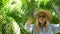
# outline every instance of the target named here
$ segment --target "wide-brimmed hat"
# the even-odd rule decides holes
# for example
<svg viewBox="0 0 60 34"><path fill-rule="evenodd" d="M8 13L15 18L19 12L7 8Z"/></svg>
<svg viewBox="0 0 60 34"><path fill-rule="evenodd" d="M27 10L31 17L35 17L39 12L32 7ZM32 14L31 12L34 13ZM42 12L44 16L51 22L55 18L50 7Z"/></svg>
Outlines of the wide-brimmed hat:
<svg viewBox="0 0 60 34"><path fill-rule="evenodd" d="M46 14L46 15L50 22L52 19L52 13L48 10L39 10L35 12L35 16L41 13L41 12Z"/></svg>

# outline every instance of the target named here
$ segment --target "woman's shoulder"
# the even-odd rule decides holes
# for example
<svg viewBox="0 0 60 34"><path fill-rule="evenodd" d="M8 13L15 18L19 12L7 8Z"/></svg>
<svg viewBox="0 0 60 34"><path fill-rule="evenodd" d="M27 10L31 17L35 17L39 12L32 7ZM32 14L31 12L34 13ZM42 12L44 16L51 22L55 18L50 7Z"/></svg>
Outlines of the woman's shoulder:
<svg viewBox="0 0 60 34"><path fill-rule="evenodd" d="M50 26L58 26L60 24L50 24Z"/></svg>
<svg viewBox="0 0 60 34"><path fill-rule="evenodd" d="M59 26L59 24L50 24L51 27L55 27Z"/></svg>

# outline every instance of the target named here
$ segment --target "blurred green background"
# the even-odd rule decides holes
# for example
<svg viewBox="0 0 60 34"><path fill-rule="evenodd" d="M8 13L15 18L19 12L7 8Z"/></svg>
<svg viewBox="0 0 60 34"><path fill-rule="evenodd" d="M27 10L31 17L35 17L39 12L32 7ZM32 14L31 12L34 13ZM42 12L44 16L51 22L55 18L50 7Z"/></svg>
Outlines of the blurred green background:
<svg viewBox="0 0 60 34"><path fill-rule="evenodd" d="M0 0L0 34L17 34L18 30L19 31L20 28L20 32L22 34L29 34L29 32L28 32L24 29L24 25L26 22L30 17L32 12L34 12L36 10L45 9L50 10L53 16L52 23L56 24L60 23L60 0ZM19 29L17 29L15 28L19 28ZM15 29L17 30L16 32ZM37 12L38 12L38 11L37 10ZM58 32L58 34L59 34L59 33Z"/></svg>

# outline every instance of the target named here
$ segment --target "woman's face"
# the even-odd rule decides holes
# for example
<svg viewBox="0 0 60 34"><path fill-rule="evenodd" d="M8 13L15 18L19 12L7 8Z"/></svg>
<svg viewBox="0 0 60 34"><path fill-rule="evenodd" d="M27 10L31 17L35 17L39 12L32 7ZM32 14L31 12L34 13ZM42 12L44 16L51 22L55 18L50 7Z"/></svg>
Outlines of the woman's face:
<svg viewBox="0 0 60 34"><path fill-rule="evenodd" d="M43 13L40 13L38 18L40 19L38 19L39 23L44 24L46 20L45 17L47 16Z"/></svg>

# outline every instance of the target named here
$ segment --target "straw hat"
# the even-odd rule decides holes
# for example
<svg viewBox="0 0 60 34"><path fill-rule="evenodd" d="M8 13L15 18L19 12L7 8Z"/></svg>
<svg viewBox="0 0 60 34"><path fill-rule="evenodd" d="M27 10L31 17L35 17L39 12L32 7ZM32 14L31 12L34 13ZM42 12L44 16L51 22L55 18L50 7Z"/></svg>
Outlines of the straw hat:
<svg viewBox="0 0 60 34"><path fill-rule="evenodd" d="M41 13L41 12L45 13L47 17L49 20L50 22L52 19L52 15L50 11L46 10L40 10L35 12L35 16Z"/></svg>

